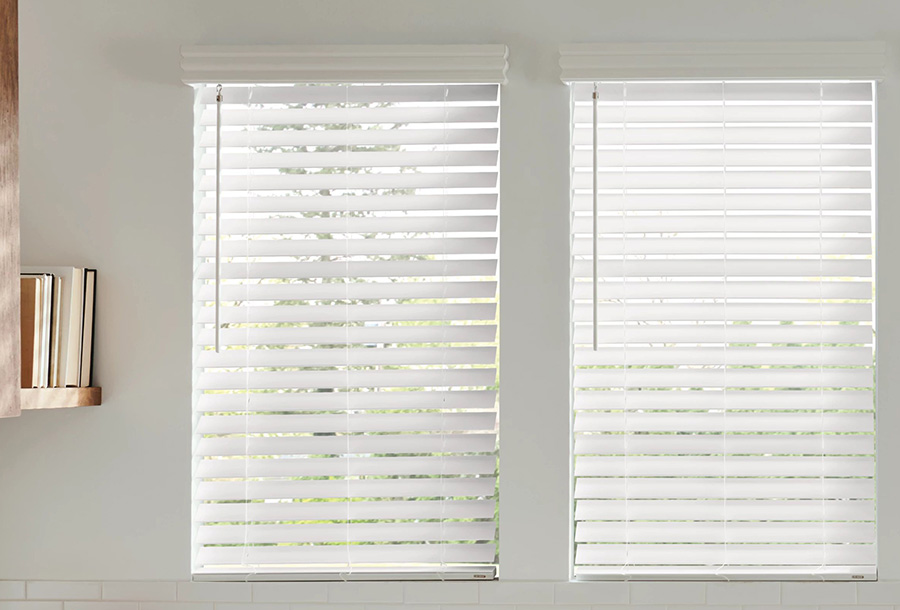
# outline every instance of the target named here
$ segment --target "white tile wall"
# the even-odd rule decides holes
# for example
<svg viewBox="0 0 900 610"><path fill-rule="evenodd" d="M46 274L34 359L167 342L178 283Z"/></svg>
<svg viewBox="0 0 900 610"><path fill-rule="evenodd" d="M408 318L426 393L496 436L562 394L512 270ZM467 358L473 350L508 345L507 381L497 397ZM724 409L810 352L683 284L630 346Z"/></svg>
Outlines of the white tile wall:
<svg viewBox="0 0 900 610"><path fill-rule="evenodd" d="M267 582L265 583L252 583L252 602L284 603L323 602L328 602L328 584L321 582L298 583L294 582Z"/></svg>
<svg viewBox="0 0 900 610"><path fill-rule="evenodd" d="M413 582L404 584L404 603L409 604L477 604L479 600L479 584L472 582L445 582L441 583L427 582Z"/></svg>
<svg viewBox="0 0 900 610"><path fill-rule="evenodd" d="M404 599L404 585L407 583L395 582L375 583L356 582L352 583L328 583L328 602L359 604L401 604Z"/></svg>
<svg viewBox="0 0 900 610"><path fill-rule="evenodd" d="M591 610L591 606L587 605L558 604L557 604L550 605L528 605L527 610Z"/></svg>
<svg viewBox="0 0 900 610"><path fill-rule="evenodd" d="M291 604L287 603L240 603L220 602L215 605L216 610L291 610Z"/></svg>
<svg viewBox="0 0 900 610"><path fill-rule="evenodd" d="M0 601L0 610L62 610L63 606L63 602L59 601Z"/></svg>
<svg viewBox="0 0 900 610"><path fill-rule="evenodd" d="M819 606L809 605L792 606L783 608L779 605L746 605L742 606L743 610L819 610Z"/></svg>
<svg viewBox="0 0 900 610"><path fill-rule="evenodd" d="M46 581L28 581L26 589L26 595L28 599L43 600L101 600L101 583L93 582Z"/></svg>
<svg viewBox="0 0 900 610"><path fill-rule="evenodd" d="M250 602L252 596L250 584L233 582L226 583L212 582L179 582L176 587L177 601L238 602Z"/></svg>
<svg viewBox="0 0 900 610"><path fill-rule="evenodd" d="M509 582L496 581L492 582L479 583L479 604L502 604L531 605L554 604L554 583L546 582Z"/></svg>
<svg viewBox="0 0 900 610"><path fill-rule="evenodd" d="M140 610L215 610L215 605L211 602L142 602L140 605Z"/></svg>
<svg viewBox="0 0 900 610"><path fill-rule="evenodd" d="M636 582L630 584L630 603L641 604L676 605L700 605L705 604L707 583L697 582Z"/></svg>
<svg viewBox="0 0 900 610"><path fill-rule="evenodd" d="M883 604L887 605L900 604L900 582L874 582L858 586L857 593L857 604L864 605L874 605Z"/></svg>
<svg viewBox="0 0 900 610"><path fill-rule="evenodd" d="M157 601L176 601L176 582L148 582L103 582L102 587L102 596L104 600Z"/></svg>
<svg viewBox="0 0 900 610"><path fill-rule="evenodd" d="M25 599L25 581L0 581L0 600L12 600Z"/></svg>
<svg viewBox="0 0 900 610"><path fill-rule="evenodd" d="M554 584L554 604L583 604L598 605L629 604L629 584L624 582L567 582Z"/></svg>
<svg viewBox="0 0 900 610"><path fill-rule="evenodd" d="M833 583L721 582L600 582L586 583L537 581L449 582L295 582L222 583L214 582L126 582L24 581L0 580L0 610L900 610L900 582Z"/></svg>
<svg viewBox="0 0 900 610"><path fill-rule="evenodd" d="M64 610L138 610L139 604L135 601L66 601L64 604Z"/></svg>
<svg viewBox="0 0 900 610"><path fill-rule="evenodd" d="M856 604L856 588L850 583L782 583L781 605L851 605Z"/></svg>
<svg viewBox="0 0 900 610"><path fill-rule="evenodd" d="M752 604L760 606L771 605L779 605L781 601L781 584L776 582L719 583L707 583L706 594L706 603L712 605L741 605Z"/></svg>
<svg viewBox="0 0 900 610"><path fill-rule="evenodd" d="M473 604L471 605L453 605L441 606L441 610L516 610L516 605L485 605Z"/></svg>

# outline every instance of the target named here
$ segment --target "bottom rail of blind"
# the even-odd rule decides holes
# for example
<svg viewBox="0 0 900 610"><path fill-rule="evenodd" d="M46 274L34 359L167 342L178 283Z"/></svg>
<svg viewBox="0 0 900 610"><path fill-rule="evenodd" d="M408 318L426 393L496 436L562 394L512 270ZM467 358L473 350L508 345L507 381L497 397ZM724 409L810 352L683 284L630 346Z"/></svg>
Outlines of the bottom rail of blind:
<svg viewBox="0 0 900 610"><path fill-rule="evenodd" d="M793 566L776 569L769 567L676 567L640 567L630 566L621 568L609 567L577 567L574 576L574 581L678 581L683 580L706 581L877 581L877 569L873 566Z"/></svg>
<svg viewBox="0 0 900 610"><path fill-rule="evenodd" d="M200 572L192 575L192 580L200 582L272 582L295 581L327 581L331 582L352 581L483 581L496 579L496 566L481 567L449 568L441 570L407 569L377 570L355 569L351 572L343 571L291 571L261 572Z"/></svg>

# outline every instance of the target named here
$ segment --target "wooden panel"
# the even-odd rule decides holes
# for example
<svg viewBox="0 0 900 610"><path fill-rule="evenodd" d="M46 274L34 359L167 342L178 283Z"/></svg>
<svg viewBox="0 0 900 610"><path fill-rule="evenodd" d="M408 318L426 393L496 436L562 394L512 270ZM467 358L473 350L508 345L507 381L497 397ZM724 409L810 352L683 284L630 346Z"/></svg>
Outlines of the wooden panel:
<svg viewBox="0 0 900 610"><path fill-rule="evenodd" d="M47 388L21 389L21 406L22 410L37 409L51 409L90 406L100 406L102 397L100 387L87 387L85 388Z"/></svg>
<svg viewBox="0 0 900 610"><path fill-rule="evenodd" d="M0 417L19 415L20 409L20 392L21 382L20 359L19 262L19 189L18 166L18 35L17 0L0 0Z"/></svg>

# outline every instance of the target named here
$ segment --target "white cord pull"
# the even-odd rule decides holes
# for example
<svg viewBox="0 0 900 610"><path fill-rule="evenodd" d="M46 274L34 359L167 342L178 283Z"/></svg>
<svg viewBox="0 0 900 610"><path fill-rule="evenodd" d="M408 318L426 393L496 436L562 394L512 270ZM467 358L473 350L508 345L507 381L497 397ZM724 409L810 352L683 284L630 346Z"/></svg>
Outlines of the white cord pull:
<svg viewBox="0 0 900 610"><path fill-rule="evenodd" d="M598 351L598 322L597 318L598 296L598 254L597 250L598 240L598 146L597 138L598 118L598 90L597 83L594 83L592 99L593 105L592 155L593 161L592 199L593 203L592 226L592 246L593 268L592 303L593 339L593 350Z"/></svg>
<svg viewBox="0 0 900 610"><path fill-rule="evenodd" d="M223 99L222 92L222 84L216 87L216 146L215 191L215 307L214 317L215 333L215 352L219 354L220 348L220 221L221 215L220 211L221 175L221 108Z"/></svg>

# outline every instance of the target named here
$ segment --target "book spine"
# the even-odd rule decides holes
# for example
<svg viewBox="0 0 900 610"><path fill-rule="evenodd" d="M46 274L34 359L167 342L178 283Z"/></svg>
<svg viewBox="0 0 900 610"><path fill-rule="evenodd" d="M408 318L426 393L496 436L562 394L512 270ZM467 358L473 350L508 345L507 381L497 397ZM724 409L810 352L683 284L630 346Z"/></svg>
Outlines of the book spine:
<svg viewBox="0 0 900 610"><path fill-rule="evenodd" d="M62 287L62 278L58 276L54 276L53 281L53 309L51 322L52 336L51 362L50 369L50 383L51 387L59 387L60 383L62 319L61 315Z"/></svg>
<svg viewBox="0 0 900 610"><path fill-rule="evenodd" d="M71 277L69 327L68 346L66 357L66 375L63 381L66 387L79 387L82 350L82 331L84 316L84 270L79 268L73 268Z"/></svg>
<svg viewBox="0 0 900 610"><path fill-rule="evenodd" d="M94 317L96 298L96 269L85 269L84 276L84 309L82 339L82 355L80 379L80 386L85 387L90 386L92 379L93 357L93 339Z"/></svg>

